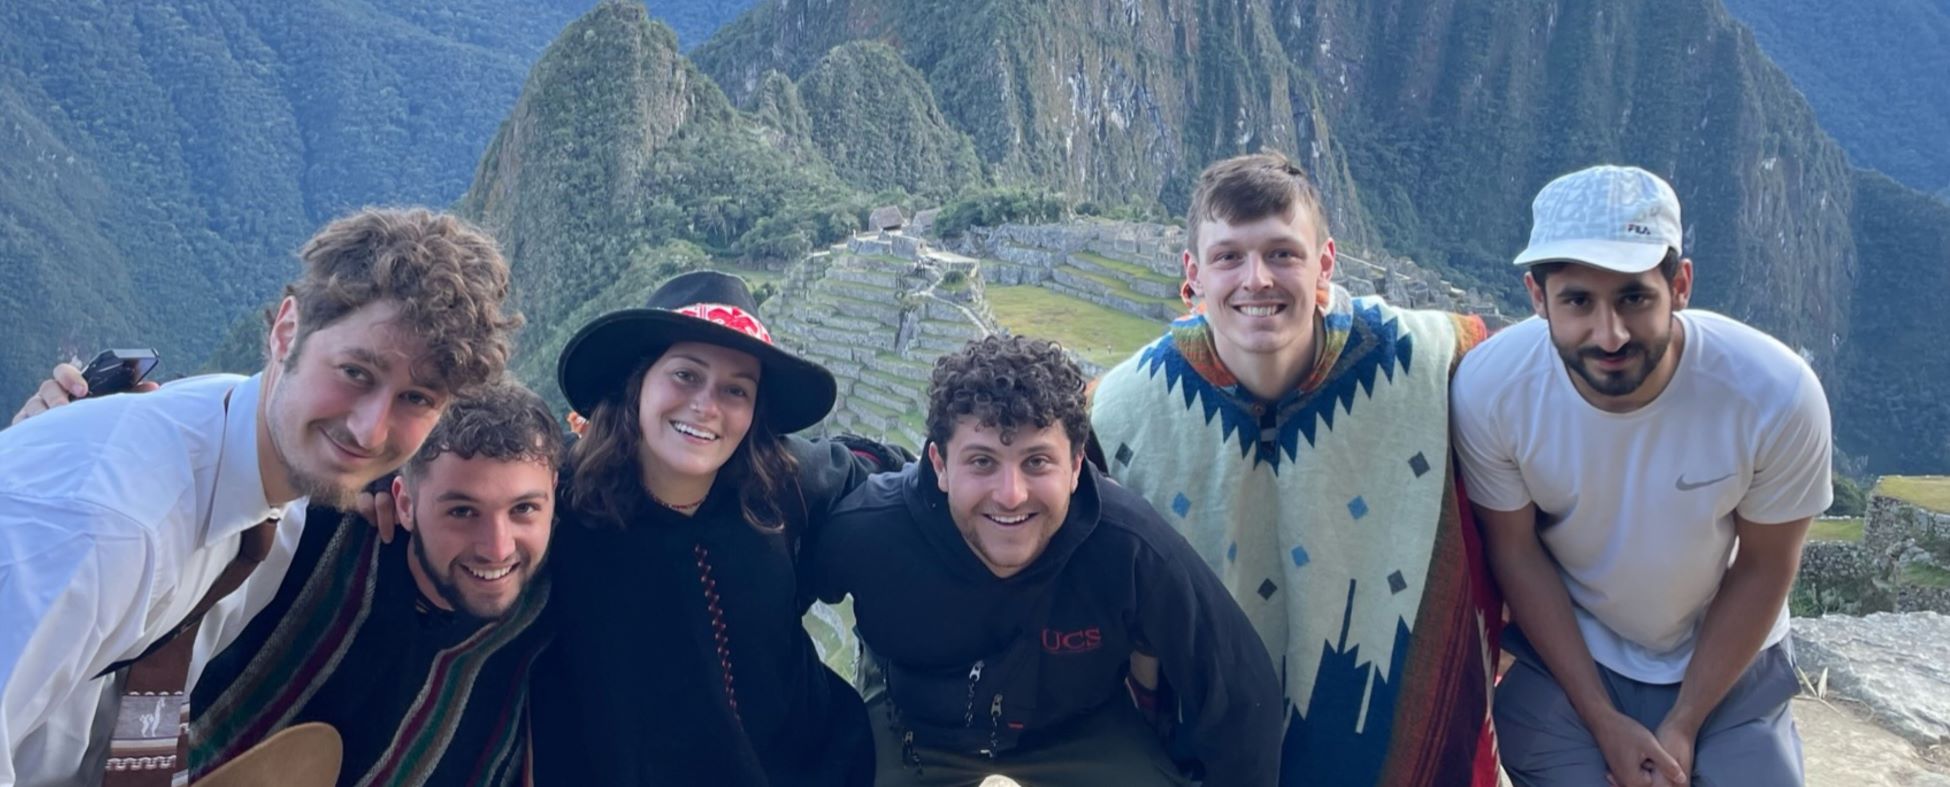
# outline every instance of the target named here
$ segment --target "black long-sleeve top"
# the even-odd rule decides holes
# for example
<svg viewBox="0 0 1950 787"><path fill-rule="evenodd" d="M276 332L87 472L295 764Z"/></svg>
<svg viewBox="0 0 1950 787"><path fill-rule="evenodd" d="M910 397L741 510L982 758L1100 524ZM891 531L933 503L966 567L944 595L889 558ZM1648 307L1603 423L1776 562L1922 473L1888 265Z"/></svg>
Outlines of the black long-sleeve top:
<svg viewBox="0 0 1950 787"><path fill-rule="evenodd" d="M870 467L840 444L786 439L798 466L797 487L780 504L790 521L782 532L764 532L743 521L736 487L722 478L690 518L651 504L621 527L566 511L556 530L549 557L555 585L549 611L556 626L557 641L534 670L537 780L547 785L741 785L867 787L873 780L873 749L864 708L852 686L823 666L801 621L811 598L800 590L796 561L800 541L840 496L863 482Z"/></svg>
<svg viewBox="0 0 1950 787"><path fill-rule="evenodd" d="M930 465L921 460L898 474L878 475L839 503L803 561L815 594L829 602L851 592L861 638L886 669L888 697L917 744L969 753L1005 752L1111 701L1129 701L1121 682L1132 650L1154 654L1178 698L1208 785L1274 785L1284 722L1279 687L1266 649L1236 602L1189 545L1140 497L1087 468L1064 521L1041 556L1021 572L1004 580L988 570L958 533Z"/></svg>

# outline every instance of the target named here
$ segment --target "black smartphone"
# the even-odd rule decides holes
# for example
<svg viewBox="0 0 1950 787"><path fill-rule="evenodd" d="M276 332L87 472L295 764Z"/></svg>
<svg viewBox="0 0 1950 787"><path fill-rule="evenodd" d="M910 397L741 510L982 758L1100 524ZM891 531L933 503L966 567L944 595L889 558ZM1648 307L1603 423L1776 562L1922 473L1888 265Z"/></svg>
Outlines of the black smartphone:
<svg viewBox="0 0 1950 787"><path fill-rule="evenodd" d="M154 349L110 349L103 351L92 360L83 371L83 377L88 387L89 398L128 391L144 380L153 370L160 360Z"/></svg>

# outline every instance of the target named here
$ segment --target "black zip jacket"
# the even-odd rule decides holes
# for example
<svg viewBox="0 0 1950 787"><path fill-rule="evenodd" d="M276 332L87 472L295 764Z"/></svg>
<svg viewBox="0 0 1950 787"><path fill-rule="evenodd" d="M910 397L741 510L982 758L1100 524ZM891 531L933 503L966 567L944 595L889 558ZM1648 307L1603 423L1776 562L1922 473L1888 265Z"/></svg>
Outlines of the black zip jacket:
<svg viewBox="0 0 1950 787"><path fill-rule="evenodd" d="M1086 468L1064 522L1038 559L1013 578L996 578L959 535L929 462L919 461L898 473L877 475L838 504L802 563L813 592L831 602L851 592L860 635L886 671L888 696L915 745L999 757L1111 702L1130 702L1122 681L1134 649L1155 655L1182 705L1183 723L1212 787L1274 785L1284 722L1280 689L1268 653L1242 611L1194 550L1141 497Z"/></svg>

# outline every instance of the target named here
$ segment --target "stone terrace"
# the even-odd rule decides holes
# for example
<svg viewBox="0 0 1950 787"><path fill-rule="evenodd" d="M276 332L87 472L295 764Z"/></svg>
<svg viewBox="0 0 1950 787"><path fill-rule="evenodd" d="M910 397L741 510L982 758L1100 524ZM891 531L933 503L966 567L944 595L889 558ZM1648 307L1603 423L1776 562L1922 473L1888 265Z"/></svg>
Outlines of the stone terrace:
<svg viewBox="0 0 1950 787"><path fill-rule="evenodd" d="M919 240L896 231L864 233L794 265L781 285L776 333L786 345L829 368L838 380L840 395L833 414L816 430L831 434L849 432L918 449L924 441L925 395L934 359L994 330L980 297L981 279L977 260L932 250Z"/></svg>

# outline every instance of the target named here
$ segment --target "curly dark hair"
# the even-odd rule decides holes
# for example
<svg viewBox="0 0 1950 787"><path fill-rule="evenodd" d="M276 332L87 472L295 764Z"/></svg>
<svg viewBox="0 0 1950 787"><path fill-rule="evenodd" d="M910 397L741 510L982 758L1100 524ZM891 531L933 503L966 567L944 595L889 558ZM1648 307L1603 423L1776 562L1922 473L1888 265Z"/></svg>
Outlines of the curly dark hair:
<svg viewBox="0 0 1950 787"><path fill-rule="evenodd" d="M959 351L939 357L932 372L927 419L928 441L945 448L961 417L971 417L981 426L998 430L1004 443L1012 442L1015 431L1022 426L1038 431L1060 421L1075 450L1083 450L1090 433L1083 372L1055 342L1018 336L993 335L971 341Z"/></svg>
<svg viewBox="0 0 1950 787"><path fill-rule="evenodd" d="M452 453L466 460L479 456L500 461L536 461L552 469L558 467L563 453L564 438L547 406L537 394L518 384L505 381L488 385L455 401L443 414L418 451L402 468L401 473L410 482L420 478L429 464L443 454Z"/></svg>

